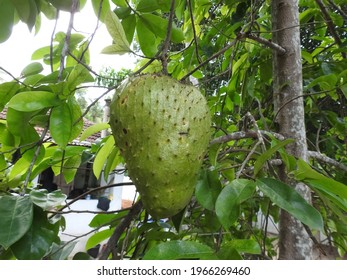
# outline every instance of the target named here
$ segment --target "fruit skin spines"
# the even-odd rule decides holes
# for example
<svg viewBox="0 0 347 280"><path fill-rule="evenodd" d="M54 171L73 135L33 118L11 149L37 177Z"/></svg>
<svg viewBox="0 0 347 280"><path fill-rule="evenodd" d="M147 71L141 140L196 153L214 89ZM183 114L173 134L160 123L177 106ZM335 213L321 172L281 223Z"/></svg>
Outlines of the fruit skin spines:
<svg viewBox="0 0 347 280"><path fill-rule="evenodd" d="M210 113L204 97L199 90L192 86L182 84L168 76L144 75L128 79L115 94L111 104L111 110L110 123L115 141L125 159L130 177L134 183L141 196L144 206L154 218L170 217L183 209L189 202L194 191L196 180L210 137Z"/></svg>

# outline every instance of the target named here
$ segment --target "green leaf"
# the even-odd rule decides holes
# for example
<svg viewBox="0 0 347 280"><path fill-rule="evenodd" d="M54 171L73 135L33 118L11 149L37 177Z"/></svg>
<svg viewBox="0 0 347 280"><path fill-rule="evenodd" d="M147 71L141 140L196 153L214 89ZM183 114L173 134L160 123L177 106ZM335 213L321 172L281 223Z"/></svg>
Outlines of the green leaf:
<svg viewBox="0 0 347 280"><path fill-rule="evenodd" d="M35 25L36 19L38 11L35 0L11 0L14 5L19 16L21 20L27 24L30 31Z"/></svg>
<svg viewBox="0 0 347 280"><path fill-rule="evenodd" d="M258 242L254 240L250 239L234 239L230 241L228 241L222 245L222 249L228 249L232 248L237 250L239 253L256 254L261 254L261 249Z"/></svg>
<svg viewBox="0 0 347 280"><path fill-rule="evenodd" d="M222 187L220 181L218 177L218 172L216 171L203 171L198 180L196 187L195 193L197 201L205 208L212 211L215 207L215 203L219 194L220 194Z"/></svg>
<svg viewBox="0 0 347 280"><path fill-rule="evenodd" d="M294 173L296 180L301 181L315 189L316 189L330 195L331 197L335 196L347 200L347 185L346 185L335 180L325 176L319 173L313 169L303 160L299 159L297 165L298 163L298 169Z"/></svg>
<svg viewBox="0 0 347 280"><path fill-rule="evenodd" d="M33 204L28 196L2 196L0 199L0 245L6 249L19 240L29 229L32 223L33 219Z"/></svg>
<svg viewBox="0 0 347 280"><path fill-rule="evenodd" d="M67 159L64 164L63 171L63 175L66 183L68 184L72 182L74 180L77 170L81 163L81 157L80 155L76 155Z"/></svg>
<svg viewBox="0 0 347 280"><path fill-rule="evenodd" d="M17 92L20 88L20 87L19 83L15 82L6 82L1 84L0 85L0 110L1 112L3 108L9 101Z"/></svg>
<svg viewBox="0 0 347 280"><path fill-rule="evenodd" d="M83 121L82 112L81 108L79 104L74 96L71 96L68 100L67 104L70 110L72 121L72 126L70 138L69 140L71 141L78 137L81 132L83 128Z"/></svg>
<svg viewBox="0 0 347 280"><path fill-rule="evenodd" d="M74 248L77 243L77 241L73 242L62 242L61 246L55 243L52 244L52 249L50 254L49 255L49 259L52 260L64 260L68 259L69 255L70 255Z"/></svg>
<svg viewBox="0 0 347 280"><path fill-rule="evenodd" d="M150 57L154 57L158 50L157 48L156 37L154 33L150 30L147 28L146 23L142 18L139 18L136 26L136 30L138 39L141 49L145 56Z"/></svg>
<svg viewBox="0 0 347 280"><path fill-rule="evenodd" d="M84 141L85 140L89 137L96 133L110 128L110 125L107 123L97 123L87 128L82 134L79 139L80 141Z"/></svg>
<svg viewBox="0 0 347 280"><path fill-rule="evenodd" d="M26 77L40 73L43 71L43 67L41 63L37 62L32 62L23 69L21 73L21 78Z"/></svg>
<svg viewBox="0 0 347 280"><path fill-rule="evenodd" d="M217 199L215 206L216 210L216 214L223 227L227 229L236 222L239 217L240 213L240 206L242 202L243 202L252 196L255 190L255 184L251 181L244 179L236 179L229 184L225 187L223 189Z"/></svg>
<svg viewBox="0 0 347 280"><path fill-rule="evenodd" d="M152 12L159 9L160 8L159 4L157 0L140 0L136 8L137 11L140 12L144 13L148 12Z"/></svg>
<svg viewBox="0 0 347 280"><path fill-rule="evenodd" d="M75 65L77 66L74 66L67 79L67 92L65 92L65 95L69 95L74 93L76 89L76 87L83 83L94 82L94 79L90 73L83 65L79 64Z"/></svg>
<svg viewBox="0 0 347 280"><path fill-rule="evenodd" d="M106 161L114 147L115 141L114 142L114 137L110 136L106 139L106 140L105 144L100 148L95 158L93 165L93 170L94 174L98 179L104 167Z"/></svg>
<svg viewBox="0 0 347 280"><path fill-rule="evenodd" d="M71 5L72 7L73 0L48 0L48 2L49 2L55 7L59 10L65 11L69 12L71 9Z"/></svg>
<svg viewBox="0 0 347 280"><path fill-rule="evenodd" d="M146 253L143 258L145 260L165 260L186 259L205 259L203 260L217 259L217 258L212 249L206 245L197 242L191 241L176 240L174 241L170 241L159 244L149 249Z"/></svg>
<svg viewBox="0 0 347 280"><path fill-rule="evenodd" d="M106 27L114 42L114 45L119 46L118 48L121 49L131 51L130 48L129 41L128 43L127 38L122 25L119 19L116 14L111 11L109 11L106 16L105 21Z"/></svg>
<svg viewBox="0 0 347 280"><path fill-rule="evenodd" d="M126 35L127 40L130 44L133 40L134 35L135 31L136 23L136 18L135 14L132 14L122 20L122 24L124 31Z"/></svg>
<svg viewBox="0 0 347 280"><path fill-rule="evenodd" d="M111 228L109 229L103 230L96 233L89 238L86 244L86 250L87 250L94 247L98 244L99 244L103 241L107 239L113 234L114 230L115 229Z"/></svg>
<svg viewBox="0 0 347 280"><path fill-rule="evenodd" d="M147 14L142 14L140 19L147 28L153 33L157 36L163 39L166 38L167 32L168 20L159 16L149 13L145 13Z"/></svg>
<svg viewBox="0 0 347 280"><path fill-rule="evenodd" d="M40 110L46 108L53 107L61 103L56 94L46 91L27 91L25 92L21 92L12 97L8 105L9 107L14 109L18 111L29 112Z"/></svg>
<svg viewBox="0 0 347 280"><path fill-rule="evenodd" d="M265 152L261 154L262 155L258 157L254 165L254 176L256 176L262 168L265 162L271 158L278 150L290 143L294 142L294 140L292 139L287 139L279 143L273 147L269 149Z"/></svg>
<svg viewBox="0 0 347 280"><path fill-rule="evenodd" d="M72 130L73 120L69 106L67 103L62 103L62 104L52 109L50 119L50 129L51 135L53 139L60 147L65 148L69 141L71 137Z"/></svg>
<svg viewBox="0 0 347 280"><path fill-rule="evenodd" d="M10 36L12 32L12 28L14 24L14 17L15 9L13 5L10 0L4 1L0 1L0 24L1 28L0 29L0 43L5 42Z"/></svg>
<svg viewBox="0 0 347 280"><path fill-rule="evenodd" d="M218 252L218 256L220 259L227 260L235 260L242 259L241 255L239 254L261 254L261 249L259 245L255 240L247 239L234 239L223 244Z"/></svg>
<svg viewBox="0 0 347 280"><path fill-rule="evenodd" d="M101 53L104 54L111 54L109 55L115 54L122 55L126 53L129 53L130 51L128 47L124 47L124 45L113 44L108 46L107 46L101 50Z"/></svg>
<svg viewBox="0 0 347 280"><path fill-rule="evenodd" d="M122 218L128 214L128 211L124 211L114 214L98 214L94 216L94 217L89 224L90 227L97 228L101 226L112 225L114 226L114 224L118 223Z"/></svg>
<svg viewBox="0 0 347 280"><path fill-rule="evenodd" d="M260 190L273 202L278 206L286 211L294 217L313 229L317 229L323 231L323 221L322 217L318 211L312 206L308 203L305 200L295 189L281 182L271 178L263 178L256 181Z"/></svg>
<svg viewBox="0 0 347 280"><path fill-rule="evenodd" d="M16 258L22 260L40 260L49 252L52 245L55 240L57 240L57 235L56 226L51 224L48 219L46 213L42 209L38 207L34 207L34 216L32 224L30 228L26 233L21 239L11 246L12 251Z"/></svg>
<svg viewBox="0 0 347 280"><path fill-rule="evenodd" d="M30 193L30 198L34 204L40 207L44 210L46 210L54 208L61 205L66 199L66 195L61 192L61 190L57 190L50 193L48 193L48 191L44 189L40 189L38 190L32 190Z"/></svg>
<svg viewBox="0 0 347 280"><path fill-rule="evenodd" d="M110 4L108 0L92 0L92 4L94 12L96 16L99 16L99 20L102 22L105 22L105 18L106 18L108 12L110 12L111 8L110 9Z"/></svg>
<svg viewBox="0 0 347 280"><path fill-rule="evenodd" d="M107 161L104 170L104 177L105 181L107 181L109 174L121 163L122 159L120 152L118 148L114 146L107 159Z"/></svg>

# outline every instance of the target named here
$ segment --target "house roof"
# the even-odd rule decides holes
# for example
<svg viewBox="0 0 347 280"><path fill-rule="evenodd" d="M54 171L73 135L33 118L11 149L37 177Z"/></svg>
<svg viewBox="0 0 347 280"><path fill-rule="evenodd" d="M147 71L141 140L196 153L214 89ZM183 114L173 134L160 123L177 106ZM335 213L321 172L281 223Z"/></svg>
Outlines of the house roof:
<svg viewBox="0 0 347 280"><path fill-rule="evenodd" d="M77 145L86 146L90 146L93 142L94 144L96 140L101 137L101 133L99 132L90 136L86 139L83 141L79 141L79 138L75 139L72 144ZM83 131L94 124L94 122L87 120L89 119L83 118ZM0 113L0 120L6 120L7 108L4 108ZM42 127L36 126L35 129L40 135L44 130L44 128ZM51 137L49 130L48 131L46 135L46 139Z"/></svg>

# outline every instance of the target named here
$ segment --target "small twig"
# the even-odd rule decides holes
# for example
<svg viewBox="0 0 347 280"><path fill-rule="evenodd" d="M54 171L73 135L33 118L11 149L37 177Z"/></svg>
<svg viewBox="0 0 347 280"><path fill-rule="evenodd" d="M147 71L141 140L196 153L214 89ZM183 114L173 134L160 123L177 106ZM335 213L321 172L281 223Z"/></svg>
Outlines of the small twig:
<svg viewBox="0 0 347 280"><path fill-rule="evenodd" d="M342 42L341 39L336 31L333 20L332 20L327 9L321 0L315 0L315 1L319 7L323 15L323 17L326 23L330 33L338 46L341 46ZM341 54L343 58L347 58L347 56L345 52L341 52Z"/></svg>
<svg viewBox="0 0 347 280"><path fill-rule="evenodd" d="M0 70L4 72L10 76L18 83L26 87L33 88L32 86L27 85L14 76L14 75L2 67L0 65Z"/></svg>
<svg viewBox="0 0 347 280"><path fill-rule="evenodd" d="M142 208L142 203L140 199L136 204L133 205L133 206L126 217L121 221L115 229L113 233L99 257L99 259L104 260L108 259L109 254L113 251L113 258L116 258L116 251L115 249L120 238L125 229L129 227L133 219L141 212Z"/></svg>
<svg viewBox="0 0 347 280"><path fill-rule="evenodd" d="M246 164L247 164L251 157L256 151L257 147L263 143L259 140L258 140L250 152L251 153L248 153L244 161L243 161L241 166L236 175L236 179L240 179L238 178L240 177L242 173L245 168Z"/></svg>
<svg viewBox="0 0 347 280"><path fill-rule="evenodd" d="M347 14L337 5L331 0L328 0L329 4L335 9L339 12L344 19L346 22L347 20Z"/></svg>
<svg viewBox="0 0 347 280"><path fill-rule="evenodd" d="M193 12L191 0L187 0L188 8L190 16L192 28L194 39L195 50L197 59L200 64L202 62L200 57L199 55L199 51L197 37L195 26L195 24Z"/></svg>
<svg viewBox="0 0 347 280"><path fill-rule="evenodd" d="M278 54L283 55L287 52L286 51L284 48L277 44L271 41L261 37L255 35L251 33L241 33L241 35L243 35L247 38L251 39L257 42L274 50L278 52Z"/></svg>
<svg viewBox="0 0 347 280"><path fill-rule="evenodd" d="M132 186L135 185L131 182L125 182L123 183L118 183L112 184L105 186L94 188L84 193L73 199L68 203L67 203L58 210L57 212L61 211L68 207L80 199L84 198L85 196L94 192L109 188L114 187L128 186ZM52 214L49 218L51 218L55 216L57 214L53 213Z"/></svg>
<svg viewBox="0 0 347 280"><path fill-rule="evenodd" d="M53 66L53 43L56 30L58 22L59 16L59 10L57 10L57 12L55 22L51 36L50 41L50 64L51 72L53 72L54 71Z"/></svg>
<svg viewBox="0 0 347 280"><path fill-rule="evenodd" d="M43 141L48 131L49 126L47 125L42 133L40 138L38 142L37 143L37 147L34 154L32 159L31 160L29 167L27 171L26 178L23 186L23 190L21 191L21 195L25 195L26 193L27 188L30 181L30 177L31 177L34 166L38 157L40 153Z"/></svg>
<svg viewBox="0 0 347 280"><path fill-rule="evenodd" d="M59 82L62 78L64 69L65 69L65 60L69 50L70 40L73 27L74 20L74 16L77 11L79 3L79 1L77 0L73 0L72 3L70 14L70 18L68 27L65 38L64 44L61 55L59 72L58 76L58 80Z"/></svg>
<svg viewBox="0 0 347 280"><path fill-rule="evenodd" d="M192 70L182 78L181 77L181 81L183 81L187 79L188 77L207 64L212 60L218 57L223 54L229 49L233 47L238 41L239 39L240 41L243 37L240 35L229 44L227 45L219 51L201 63Z"/></svg>
<svg viewBox="0 0 347 280"><path fill-rule="evenodd" d="M231 141L244 139L251 138L256 139L258 136L257 132L252 130L247 130L249 131L240 131L221 136L214 139L210 141L210 146L216 144L220 144L225 143ZM261 134L264 135L271 135L275 137L277 139L282 141L286 139L285 138L284 136L278 133L271 132L260 130Z"/></svg>
<svg viewBox="0 0 347 280"><path fill-rule="evenodd" d="M110 211L99 211L81 210L74 210L60 211L48 210L45 212L57 215L59 214L60 215L70 214L79 213L99 214L112 214L129 211L131 208L131 207L129 208L123 208L118 210Z"/></svg>

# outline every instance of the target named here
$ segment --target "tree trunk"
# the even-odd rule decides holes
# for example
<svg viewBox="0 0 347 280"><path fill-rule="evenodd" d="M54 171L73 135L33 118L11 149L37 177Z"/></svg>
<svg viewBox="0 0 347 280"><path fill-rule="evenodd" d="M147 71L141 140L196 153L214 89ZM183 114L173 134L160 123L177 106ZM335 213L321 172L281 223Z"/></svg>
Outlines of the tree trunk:
<svg viewBox="0 0 347 280"><path fill-rule="evenodd" d="M303 91L302 80L302 68L300 42L300 38L298 0L272 0L273 41L287 50L284 56L274 52L273 57L273 69L274 101L275 113L277 114L276 121L279 125L280 133L289 138L295 139L295 142L287 147L287 152L297 158L307 160L307 149L303 99L301 96ZM280 218L279 259L312 259L312 242L303 225L286 212L282 211ZM280 171L281 180L294 187L309 203L311 199L310 191L307 186L292 181L287 177L284 169Z"/></svg>

